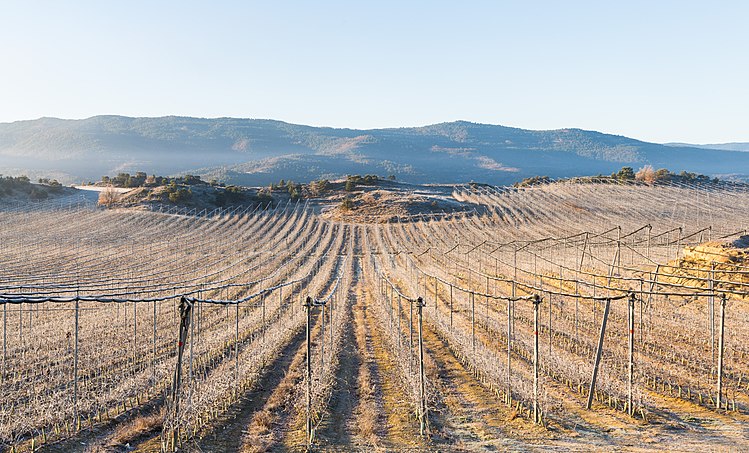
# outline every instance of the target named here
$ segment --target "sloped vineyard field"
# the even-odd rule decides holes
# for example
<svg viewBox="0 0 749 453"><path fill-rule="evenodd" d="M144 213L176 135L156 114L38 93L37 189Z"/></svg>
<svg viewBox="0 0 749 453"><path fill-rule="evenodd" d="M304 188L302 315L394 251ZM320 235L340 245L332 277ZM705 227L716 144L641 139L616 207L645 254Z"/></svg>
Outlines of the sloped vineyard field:
<svg viewBox="0 0 749 453"><path fill-rule="evenodd" d="M398 218L387 223L350 223L326 220L304 202L217 211L102 209L84 204L15 207L0 214L0 301L3 351L0 387L0 451L434 451L659 450L749 450L749 242L749 188L730 184L633 184L567 181L522 188L504 188L473 184L455 187L452 197L476 210Z"/></svg>

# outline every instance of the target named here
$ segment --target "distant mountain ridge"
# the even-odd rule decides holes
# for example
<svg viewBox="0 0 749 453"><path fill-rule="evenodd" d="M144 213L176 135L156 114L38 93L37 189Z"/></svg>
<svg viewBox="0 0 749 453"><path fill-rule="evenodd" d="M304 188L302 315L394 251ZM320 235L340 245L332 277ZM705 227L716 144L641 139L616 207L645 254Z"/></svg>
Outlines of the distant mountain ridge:
<svg viewBox="0 0 749 453"><path fill-rule="evenodd" d="M733 143L711 144L698 144L676 143L666 143L667 146L686 147L693 147L705 149L710 149L723 150L734 151L749 152L749 142L731 142Z"/></svg>
<svg viewBox="0 0 749 453"><path fill-rule="evenodd" d="M95 179L116 173L142 171L159 174L192 173L234 184L261 185L284 178L301 181L355 174L395 175L399 180L423 183L449 183L473 180L505 185L535 174L557 177L610 173L626 165L638 168L644 165L716 175L737 174L737 168L749 174L749 153L684 146L667 146L599 132L574 129L539 131L459 121L416 127L362 130L306 126L264 119L218 118L212 119L183 117L135 118L119 116L97 116L82 120L67 120L51 118L0 124L0 173L51 176L67 182Z"/></svg>

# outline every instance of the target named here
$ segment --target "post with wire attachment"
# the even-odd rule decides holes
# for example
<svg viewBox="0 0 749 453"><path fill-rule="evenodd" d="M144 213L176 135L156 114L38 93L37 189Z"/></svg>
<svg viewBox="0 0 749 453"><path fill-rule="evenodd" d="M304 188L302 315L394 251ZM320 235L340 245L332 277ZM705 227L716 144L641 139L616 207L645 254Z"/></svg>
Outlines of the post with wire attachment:
<svg viewBox="0 0 749 453"><path fill-rule="evenodd" d="M629 314L628 318L629 330L629 348L628 377L628 392L627 409L630 416L634 416L633 397L633 371L634 348L635 306L635 294L631 292L629 300Z"/></svg>
<svg viewBox="0 0 749 453"><path fill-rule="evenodd" d="M179 432L178 428L179 414L179 407L182 372L182 361L185 345L191 322L192 304L183 296L180 301L179 305L180 311L180 320L178 341L177 348L177 359L172 390L172 416L173 424L172 426L170 451L176 451L178 446L178 440ZM164 430L168 429L168 425L164 422Z"/></svg>
<svg viewBox="0 0 749 453"><path fill-rule="evenodd" d="M398 334L398 349L400 350L402 346L401 343L402 339L401 330L401 323L402 301L400 291L398 294L398 328L397 326ZM332 326L332 322L331 320L331 324Z"/></svg>
<svg viewBox="0 0 749 453"><path fill-rule="evenodd" d="M422 297L417 297L418 317L418 329L419 351L420 391L420 434L424 436L427 414L426 394L425 387L425 373L423 347L423 329L422 312L425 305Z"/></svg>
<svg viewBox="0 0 749 453"><path fill-rule="evenodd" d="M533 361L534 369L533 392L533 417L534 423L539 423L540 419L540 413L538 400L539 394L539 307L542 301L541 297L538 295L534 295L533 303L534 305L534 357Z"/></svg>
<svg viewBox="0 0 749 453"><path fill-rule="evenodd" d="M235 392L239 381L239 350L238 352L239 344L239 303L235 303L235 352L234 350L235 356Z"/></svg>
<svg viewBox="0 0 749 453"><path fill-rule="evenodd" d="M74 396L74 412L75 422L74 427L78 428L80 421L78 407L78 364L79 342L79 298L77 294L75 299L74 328L75 329L74 336Z"/></svg>
<svg viewBox="0 0 749 453"><path fill-rule="evenodd" d="M7 369L7 332L6 334L7 326L7 302L3 302L3 361L2 378L2 382L5 382Z"/></svg>
<svg viewBox="0 0 749 453"><path fill-rule="evenodd" d="M472 345L473 353L475 354L476 347L475 330L475 300L474 293L470 291L471 309L471 327Z"/></svg>
<svg viewBox="0 0 749 453"><path fill-rule="evenodd" d="M324 369L325 345L325 336L326 332L325 327L325 305L322 305L321 310L321 316L320 316L322 324L320 334L320 370Z"/></svg>
<svg viewBox="0 0 749 453"><path fill-rule="evenodd" d="M414 335L413 316L413 302L412 298L409 302L410 309L409 318L409 376L412 375L414 353L413 352L413 339Z"/></svg>
<svg viewBox="0 0 749 453"><path fill-rule="evenodd" d="M311 418L312 378L311 355L311 311L313 307L312 298L308 296L304 305L307 311L306 324L306 379L307 383L306 388L306 436L307 450L310 451L312 444L312 422Z"/></svg>
<svg viewBox="0 0 749 453"><path fill-rule="evenodd" d="M511 369L511 349L512 345L511 328L511 310L512 298L508 298L507 301L507 390L506 399L508 406L512 407L512 399L511 378L512 374Z"/></svg>
<svg viewBox="0 0 749 453"><path fill-rule="evenodd" d="M608 316L610 307L611 299L606 299L601 327L595 360L592 375L586 407L587 410L591 408L594 395L597 376L602 353L605 331Z"/></svg>
<svg viewBox="0 0 749 453"><path fill-rule="evenodd" d="M714 294L715 262L711 263L711 269L708 284L708 288L711 293L708 298L708 321L710 333L711 356L711 360L714 361L715 359L715 322L714 299Z"/></svg>
<svg viewBox="0 0 749 453"><path fill-rule="evenodd" d="M721 298L720 322L719 333L718 360L718 369L717 392L717 407L719 410L722 406L723 361L724 357L724 335L725 317L726 295L722 293ZM728 408L728 404L726 404L726 409Z"/></svg>
<svg viewBox="0 0 749 453"><path fill-rule="evenodd" d="M453 287L451 283L450 286L450 330L452 334L453 320Z"/></svg>

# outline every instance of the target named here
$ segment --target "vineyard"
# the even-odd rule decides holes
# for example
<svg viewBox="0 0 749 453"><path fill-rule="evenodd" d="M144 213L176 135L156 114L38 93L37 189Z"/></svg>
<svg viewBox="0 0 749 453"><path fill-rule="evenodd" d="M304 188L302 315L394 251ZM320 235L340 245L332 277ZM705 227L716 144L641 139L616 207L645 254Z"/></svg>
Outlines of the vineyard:
<svg viewBox="0 0 749 453"><path fill-rule="evenodd" d="M384 223L350 223L327 220L304 201L241 210L103 209L84 203L13 207L0 215L0 296L3 352L0 387L0 451L340 451L359 450L418 451L648 449L692 450L749 448L749 262L749 187L724 183L647 185L589 181L549 183L525 188L503 188L472 184L455 187L451 197L473 209L403 217Z"/></svg>

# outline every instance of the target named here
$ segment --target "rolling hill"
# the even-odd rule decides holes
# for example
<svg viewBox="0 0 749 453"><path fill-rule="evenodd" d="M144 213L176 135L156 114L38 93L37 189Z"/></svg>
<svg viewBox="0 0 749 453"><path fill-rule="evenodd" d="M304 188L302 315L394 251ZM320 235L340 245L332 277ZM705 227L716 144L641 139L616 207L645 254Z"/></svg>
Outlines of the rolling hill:
<svg viewBox="0 0 749 453"><path fill-rule="evenodd" d="M234 184L261 185L284 178L301 181L355 174L393 175L405 182L444 183L473 180L505 185L535 174L556 177L610 173L626 165L638 168L644 165L716 175L746 178L749 173L749 153L684 146L669 146L645 142L625 137L578 129L538 131L460 121L420 127L364 130L312 127L271 120L227 118L210 119L183 117L136 118L117 116L98 116L82 120L67 120L51 118L0 124L0 174L27 174L32 177L53 177L67 183L99 179L102 175L140 170L158 174L192 173Z"/></svg>
<svg viewBox="0 0 749 453"><path fill-rule="evenodd" d="M697 144L675 143L667 143L666 145L670 146L683 147L693 147L705 149L712 149L721 150L736 151L749 152L749 143L745 142L738 142L734 143L706 144Z"/></svg>

